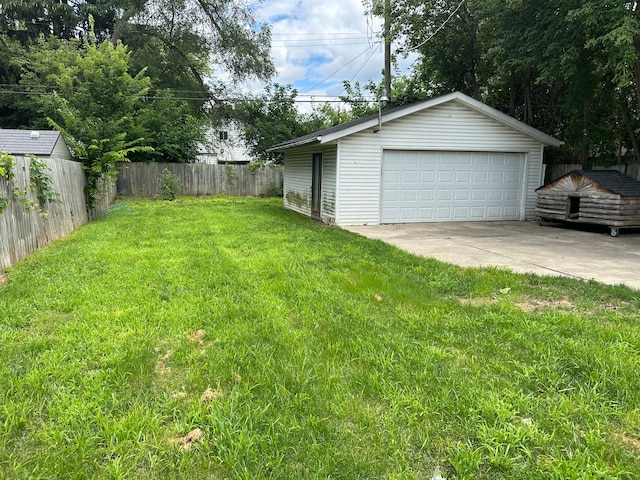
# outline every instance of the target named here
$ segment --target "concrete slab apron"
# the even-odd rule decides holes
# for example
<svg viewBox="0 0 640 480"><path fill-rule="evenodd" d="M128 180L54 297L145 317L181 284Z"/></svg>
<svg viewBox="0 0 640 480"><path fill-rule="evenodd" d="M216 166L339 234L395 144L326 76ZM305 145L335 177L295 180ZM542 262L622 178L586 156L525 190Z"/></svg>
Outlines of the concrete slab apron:
<svg viewBox="0 0 640 480"><path fill-rule="evenodd" d="M640 234L622 232L619 237L614 238L604 233L576 230L569 228L553 226L541 226L533 222L449 222L445 223L423 223L343 227L348 230L370 238L379 239L415 254L436 259L465 267L482 267L493 266L507 268L515 272L574 277L587 280L591 279L612 285L623 284L640 290Z"/></svg>

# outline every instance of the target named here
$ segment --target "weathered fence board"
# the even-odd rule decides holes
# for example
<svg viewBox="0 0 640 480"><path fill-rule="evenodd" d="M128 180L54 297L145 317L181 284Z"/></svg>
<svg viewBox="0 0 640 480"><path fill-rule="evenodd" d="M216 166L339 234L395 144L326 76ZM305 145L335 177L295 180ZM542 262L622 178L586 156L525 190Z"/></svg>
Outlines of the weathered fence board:
<svg viewBox="0 0 640 480"><path fill-rule="evenodd" d="M179 194L192 196L207 195L255 196L267 195L282 188L282 170L277 167L266 167L253 172L248 165L231 165L156 163L131 163L122 165L122 170L117 178L118 194L151 198L162 194L162 172L166 169L180 180Z"/></svg>
<svg viewBox="0 0 640 480"><path fill-rule="evenodd" d="M36 212L28 212L18 200L11 198L11 192L14 187L24 191L29 189L29 180L31 159L27 157L16 157L15 177L10 183L0 177L0 194L7 196L11 199L8 205L0 215L0 272L16 263L39 248L67 235L77 228L108 208L115 195L115 187L103 185L103 193L96 209L88 213L86 209L84 188L86 183L85 175L81 164L73 161L54 159L42 159L50 169L49 175L52 187L59 195L59 202L46 205L44 209L47 215L45 218ZM26 198L38 202L35 192L30 192Z"/></svg>

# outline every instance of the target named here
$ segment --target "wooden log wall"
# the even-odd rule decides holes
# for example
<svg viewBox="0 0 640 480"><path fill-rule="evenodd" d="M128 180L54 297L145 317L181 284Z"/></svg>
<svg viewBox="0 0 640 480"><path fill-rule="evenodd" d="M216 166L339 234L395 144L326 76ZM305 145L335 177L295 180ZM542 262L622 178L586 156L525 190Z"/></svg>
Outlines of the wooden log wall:
<svg viewBox="0 0 640 480"><path fill-rule="evenodd" d="M179 179L180 183L179 195L197 196L204 195L256 196L264 196L282 188L283 170L278 167L269 167L262 168L253 173L248 165L239 165L227 164L223 165L201 164L150 163L131 163L124 165L118 177L118 194L123 195L151 198L162 195L162 173L166 169Z"/></svg>
<svg viewBox="0 0 640 480"><path fill-rule="evenodd" d="M631 227L640 225L640 197L622 197L610 194L581 194L577 192L570 196L579 199L579 207L574 218L569 217L570 197L565 193L539 191L535 212L538 217L554 220L560 220L579 223L599 224L616 227Z"/></svg>
<svg viewBox="0 0 640 480"><path fill-rule="evenodd" d="M103 194L96 209L88 213L86 209L84 188L86 183L84 172L81 163L67 160L49 159L43 160L50 169L49 175L52 187L59 195L59 202L46 205L44 209L47 215L45 218L36 212L28 212L19 200L11 198L11 192L14 187L23 190L28 190L31 158L14 156L17 165L14 169L15 177L11 182L7 182L4 178L0 178L0 194L10 198L9 204L0 215L0 273L38 249L66 235L107 209L115 196L115 186L104 184L102 188ZM28 199L38 202L35 192L29 192Z"/></svg>

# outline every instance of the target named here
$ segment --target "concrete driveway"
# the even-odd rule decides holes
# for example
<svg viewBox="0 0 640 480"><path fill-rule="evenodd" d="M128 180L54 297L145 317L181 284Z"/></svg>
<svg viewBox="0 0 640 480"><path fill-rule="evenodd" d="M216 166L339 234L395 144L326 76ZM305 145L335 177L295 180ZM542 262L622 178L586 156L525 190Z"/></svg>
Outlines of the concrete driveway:
<svg viewBox="0 0 640 480"><path fill-rule="evenodd" d="M370 238L379 239L415 254L436 259L465 267L497 266L507 268L520 273L529 272L544 275L568 276L587 280L592 279L612 285L623 284L640 290L640 230L621 230L619 236L614 238L609 235L607 228L580 225L579 229L553 224L541 226L536 222L450 222L446 223L418 223L344 227L348 230Z"/></svg>

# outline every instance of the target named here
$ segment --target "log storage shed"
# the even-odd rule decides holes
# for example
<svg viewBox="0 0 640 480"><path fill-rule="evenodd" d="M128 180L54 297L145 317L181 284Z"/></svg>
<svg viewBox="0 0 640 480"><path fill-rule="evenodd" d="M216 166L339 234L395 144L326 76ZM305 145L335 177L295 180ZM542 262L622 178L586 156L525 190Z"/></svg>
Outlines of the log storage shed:
<svg viewBox="0 0 640 480"><path fill-rule="evenodd" d="M541 222L553 220L565 222L604 225L609 226L611 236L617 236L620 228L640 227L640 181L615 170L574 170L550 183L537 189L537 199L535 212Z"/></svg>

